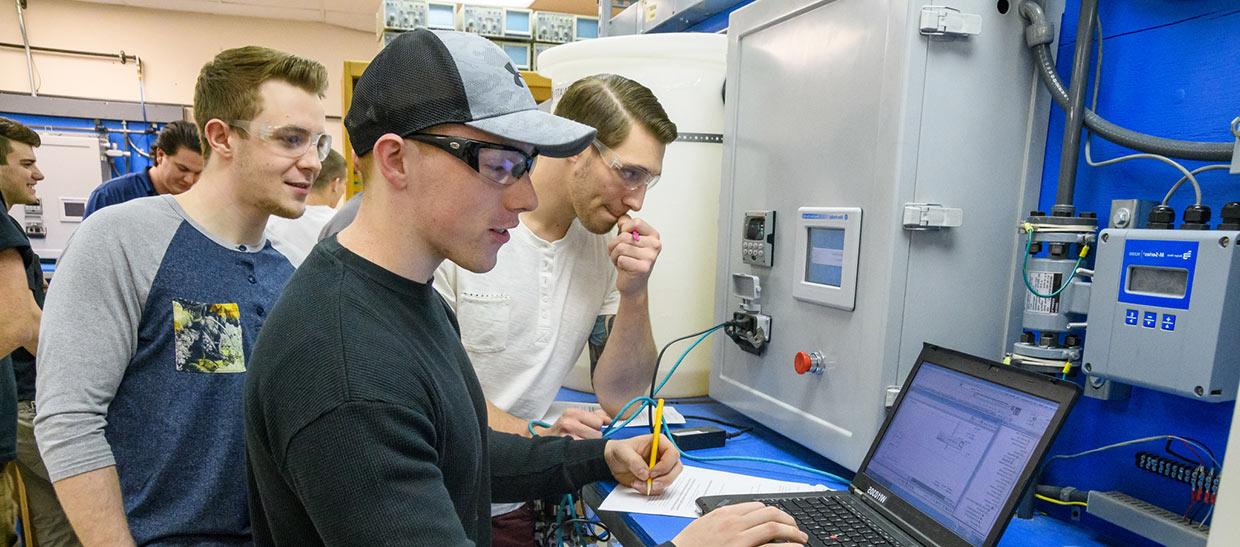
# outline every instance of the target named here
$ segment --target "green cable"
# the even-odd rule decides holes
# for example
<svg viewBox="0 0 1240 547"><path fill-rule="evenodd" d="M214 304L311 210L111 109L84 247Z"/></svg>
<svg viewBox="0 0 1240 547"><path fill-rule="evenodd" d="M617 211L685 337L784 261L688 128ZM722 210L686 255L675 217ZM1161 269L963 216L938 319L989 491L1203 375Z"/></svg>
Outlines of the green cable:
<svg viewBox="0 0 1240 547"><path fill-rule="evenodd" d="M1045 294L1039 292L1030 284L1027 268L1033 240L1033 231L1029 229L1024 258L1022 265L1022 279L1029 292L1038 297L1043 298L1055 298L1069 286L1076 275L1085 256L1078 256L1070 275L1064 283L1057 289L1051 293Z"/></svg>

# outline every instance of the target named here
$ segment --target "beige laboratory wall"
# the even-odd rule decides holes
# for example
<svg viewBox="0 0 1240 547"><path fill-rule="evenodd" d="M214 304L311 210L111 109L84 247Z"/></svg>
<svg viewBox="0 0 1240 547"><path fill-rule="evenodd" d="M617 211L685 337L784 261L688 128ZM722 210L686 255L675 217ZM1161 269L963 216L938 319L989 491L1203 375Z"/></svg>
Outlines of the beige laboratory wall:
<svg viewBox="0 0 1240 547"><path fill-rule="evenodd" d="M276 48L316 60L326 65L329 75L325 104L329 130L338 149L342 141L340 85L344 60L370 60L379 49L374 34L326 24L169 11L59 0L39 0L30 3L25 15L30 44L37 46L139 55L143 60L145 101L190 105L199 68L221 50L244 45L258 45ZM118 61L35 53L36 83L40 94L127 101L139 101L137 73L133 63L122 65ZM0 48L0 90L29 94L25 55L21 50ZM0 42L22 43L13 3L8 1L0 12Z"/></svg>

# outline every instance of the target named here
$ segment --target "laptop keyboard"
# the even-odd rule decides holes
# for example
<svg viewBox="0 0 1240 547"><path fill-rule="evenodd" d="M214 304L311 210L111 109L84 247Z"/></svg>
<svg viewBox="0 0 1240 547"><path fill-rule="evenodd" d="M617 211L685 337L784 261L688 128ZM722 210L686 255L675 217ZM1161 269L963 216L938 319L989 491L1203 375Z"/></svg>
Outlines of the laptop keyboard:
<svg viewBox="0 0 1240 547"><path fill-rule="evenodd" d="M772 498L755 500L767 505L776 506L793 517L801 530L810 536L812 545L841 546L874 546L899 545L900 543L876 525L872 518L854 507L855 501L845 496L830 496L826 497Z"/></svg>

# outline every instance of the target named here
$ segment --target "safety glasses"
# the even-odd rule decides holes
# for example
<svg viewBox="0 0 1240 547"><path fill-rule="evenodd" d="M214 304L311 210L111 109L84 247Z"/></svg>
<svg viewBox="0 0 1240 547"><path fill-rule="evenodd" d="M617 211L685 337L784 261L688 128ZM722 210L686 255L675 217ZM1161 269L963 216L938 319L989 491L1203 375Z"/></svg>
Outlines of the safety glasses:
<svg viewBox="0 0 1240 547"><path fill-rule="evenodd" d="M634 191L642 187L651 188L659 181L659 175L652 174L643 167L626 163L612 150L596 139L592 144L603 161L616 173L624 187L630 191Z"/></svg>
<svg viewBox="0 0 1240 547"><path fill-rule="evenodd" d="M273 149L283 156L291 158L299 158L313 148L320 162L325 160L331 151L332 140L330 135L323 133L313 133L306 129L293 125L285 125L279 126L265 125L259 126L250 121L228 121L229 126L240 129L246 133L257 137L273 145Z"/></svg>
<svg viewBox="0 0 1240 547"><path fill-rule="evenodd" d="M516 183L532 169L538 153L529 154L522 150L511 146L459 137L416 133L403 138L424 143L449 153L469 166L485 178L504 187Z"/></svg>

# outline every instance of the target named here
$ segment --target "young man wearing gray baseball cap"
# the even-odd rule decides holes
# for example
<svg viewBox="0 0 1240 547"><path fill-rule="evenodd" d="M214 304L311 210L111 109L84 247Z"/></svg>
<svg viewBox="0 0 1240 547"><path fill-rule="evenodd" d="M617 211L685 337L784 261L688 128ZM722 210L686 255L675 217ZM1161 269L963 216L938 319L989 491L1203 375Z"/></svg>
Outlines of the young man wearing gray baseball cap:
<svg viewBox="0 0 1240 547"><path fill-rule="evenodd" d="M592 481L612 479L645 493L647 477L653 478L652 495L665 491L682 469L678 455L668 442L660 442L656 466L646 468L652 438L575 441L561 437L529 439L488 430L483 393L459 337L459 328L449 307L431 286L433 271L445 258L473 271L490 270L519 215L538 204L528 173L537 154L559 157L577 154L593 141L593 129L537 110L528 90L502 50L479 36L419 29L399 36L374 59L357 84L345 123L369 186L355 222L336 237L323 240L298 269L266 323L251 358L245 397L252 525L256 544L305 545L327 544L490 545L490 501L519 501L565 493ZM789 516L758 503L718 510L692 524L673 542L681 547L741 540L744 546L779 540L806 541Z"/></svg>

